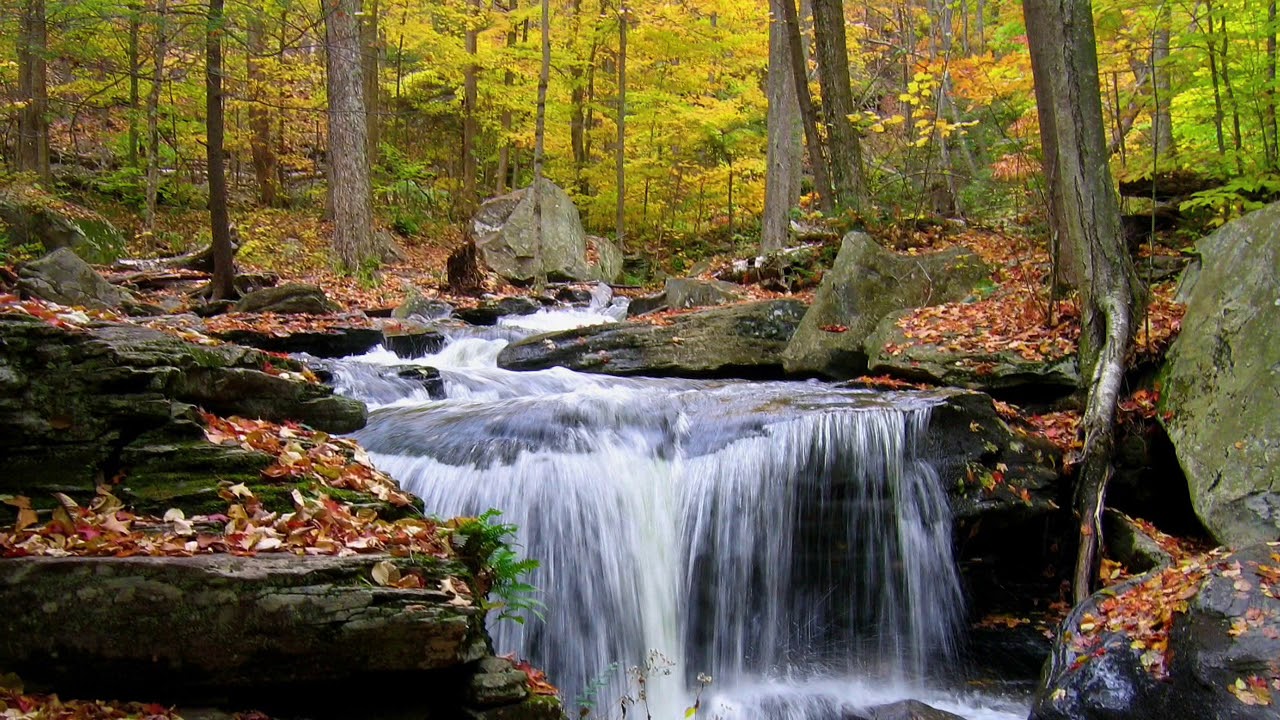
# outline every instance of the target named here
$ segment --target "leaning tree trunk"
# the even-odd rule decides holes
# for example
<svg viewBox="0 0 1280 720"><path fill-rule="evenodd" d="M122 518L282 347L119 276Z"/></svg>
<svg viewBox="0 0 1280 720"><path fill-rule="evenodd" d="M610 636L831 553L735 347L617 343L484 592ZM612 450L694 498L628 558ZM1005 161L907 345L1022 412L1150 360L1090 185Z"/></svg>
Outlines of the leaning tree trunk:
<svg viewBox="0 0 1280 720"><path fill-rule="evenodd" d="M223 71L221 38L224 32L224 0L210 0L208 8L206 34L207 165L210 194L209 203L213 256L213 274L208 288L211 301L235 297L233 256L234 252L231 241L224 159L224 139L225 125L222 84Z"/></svg>
<svg viewBox="0 0 1280 720"><path fill-rule="evenodd" d="M21 13L21 24L17 51L19 82L18 93L23 103L18 115L18 146L17 158L19 171L34 172L43 181L51 178L49 148L47 62L47 29L45 0L25 0Z"/></svg>
<svg viewBox="0 0 1280 720"><path fill-rule="evenodd" d="M340 265L348 272L356 271L380 260L373 236L370 179L367 152L367 117L364 106L362 64L358 17L361 0L324 0L326 31L329 144L328 165L329 194L333 217L333 243Z"/></svg>
<svg viewBox="0 0 1280 720"><path fill-rule="evenodd" d="M1138 287L1132 262L1121 234L1118 203L1108 170L1090 0L1023 0L1031 57L1049 183L1060 200L1052 205L1052 224L1059 238L1076 249L1082 264L1081 296L1083 323L1079 352L1083 389L1087 397L1082 426L1085 436L1084 454L1075 480L1074 507L1080 521L1078 554L1073 579L1073 594L1077 603L1089 596L1096 573L1101 536L1101 516L1107 483L1113 473L1112 459L1114 418L1132 329L1132 310Z"/></svg>
<svg viewBox="0 0 1280 720"><path fill-rule="evenodd" d="M790 211L798 202L801 186L802 130L795 81L790 65L787 27L782 4L791 0L771 0L771 11L769 41L769 64L767 74L767 129L768 141L766 153L765 201L761 233L761 247L764 252L782 249L789 239Z"/></svg>
<svg viewBox="0 0 1280 720"><path fill-rule="evenodd" d="M823 113L828 132L828 148L836 205L843 209L861 209L865 199L866 191L862 165L861 143L858 131L853 127L850 117L854 112L845 27L843 0L813 0L815 52L823 101Z"/></svg>
<svg viewBox="0 0 1280 720"><path fill-rule="evenodd" d="M823 142L817 128L817 116L809 89L806 56L802 44L799 20L794 0L781 0L786 27L789 62L797 95L809 158L817 190L820 209L829 216L834 213L835 205L829 166Z"/></svg>

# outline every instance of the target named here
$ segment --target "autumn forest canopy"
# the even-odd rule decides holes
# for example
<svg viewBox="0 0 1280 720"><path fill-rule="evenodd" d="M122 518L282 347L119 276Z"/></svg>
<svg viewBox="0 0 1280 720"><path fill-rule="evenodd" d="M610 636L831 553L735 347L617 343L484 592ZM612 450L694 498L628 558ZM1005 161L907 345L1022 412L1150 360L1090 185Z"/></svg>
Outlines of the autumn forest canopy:
<svg viewBox="0 0 1280 720"><path fill-rule="evenodd" d="M546 92L544 174L571 193L590 232L623 237L627 252L646 254L672 273L715 249L757 245L770 203L776 217L795 220L820 211L847 227L949 215L981 222L1044 214L1038 125L1023 9L1009 0L844 3L816 0L795 8L805 84L797 104L783 0L553 0L547 4L550 63ZM379 222L406 237L429 235L468 216L482 199L530 184L534 174L543 5L519 0L414 2L399 0L231 0L219 11L178 0L3 0L0 24L0 118L6 169L48 172L62 185L97 191L148 217L167 208L203 208L207 197L206 45L219 39L231 207L242 236L252 236L265 208L326 208L325 163L334 156L327 117L333 84L326 84L326 19L351 16L359 58L337 72L359 82L367 124L370 192ZM1102 0L1093 5L1104 124L1114 177L1137 188L1156 168L1162 177L1194 176L1189 187L1155 191L1204 223L1218 223L1277 192L1276 3L1236 0L1160 3ZM155 251L177 251L198 244L197 238L151 236ZM770 156L782 195L765 200ZM830 166L831 198L823 198L821 164ZM1151 182L1128 194L1152 197Z"/></svg>

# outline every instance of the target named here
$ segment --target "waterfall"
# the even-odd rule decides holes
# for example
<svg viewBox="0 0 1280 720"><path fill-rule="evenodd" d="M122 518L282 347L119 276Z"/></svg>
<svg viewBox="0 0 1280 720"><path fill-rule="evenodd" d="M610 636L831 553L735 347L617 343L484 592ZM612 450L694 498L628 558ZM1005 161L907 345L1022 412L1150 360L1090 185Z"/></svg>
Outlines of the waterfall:
<svg viewBox="0 0 1280 720"><path fill-rule="evenodd" d="M953 659L964 602L951 552L951 524L946 494L923 448L933 399L924 394L867 392L806 383L609 378L556 370L514 374L493 366L502 338L457 337L438 355L411 361L440 369L448 398L434 401L391 368L409 363L381 351L335 364L338 390L371 402L370 424L356 435L377 463L439 516L476 515L492 507L519 528L520 553L542 563L529 581L541 590L542 617L490 623L497 650L527 657L560 687L571 717L581 703L596 704L596 717L613 717L609 705L634 688L640 667L652 718L682 718L704 674L713 678L701 697L709 717L839 719L882 695L890 701L907 695L956 710L956 699L928 690L928 677ZM963 704L968 717L1012 717L1009 713Z"/></svg>

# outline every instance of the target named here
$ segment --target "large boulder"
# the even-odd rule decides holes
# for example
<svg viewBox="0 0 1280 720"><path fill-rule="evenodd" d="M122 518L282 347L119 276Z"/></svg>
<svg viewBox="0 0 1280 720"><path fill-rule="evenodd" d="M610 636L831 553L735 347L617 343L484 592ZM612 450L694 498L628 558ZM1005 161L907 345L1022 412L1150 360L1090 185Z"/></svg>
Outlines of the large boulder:
<svg viewBox="0 0 1280 720"><path fill-rule="evenodd" d="M86 261L96 264L108 264L120 258L125 252L125 240L122 234L106 219L94 212L29 186L12 186L0 192L0 223L7 227L11 242L17 245L37 245L48 251L64 248L69 248Z"/></svg>
<svg viewBox="0 0 1280 720"><path fill-rule="evenodd" d="M102 479L124 478L119 494L126 502L164 502L187 493L215 498L218 480L253 480L266 462L259 454L207 444L195 407L226 415L235 414L278 421L297 420L331 432L350 432L364 425L367 411L361 402L333 395L331 388L303 380L300 364L236 345L200 346L152 329L128 325L108 325L83 329L59 328L26 316L0 315L0 427L0 493L45 498L57 491L88 500Z"/></svg>
<svg viewBox="0 0 1280 720"><path fill-rule="evenodd" d="M28 612L8 613L0 621L0 666L20 668L28 681L56 681L58 687L110 688L112 693L145 693L169 683L180 684L188 697L205 692L325 681L354 674L440 669L475 661L487 654L482 611L471 598L450 604L457 596L440 592L439 582L466 571L447 562L435 566L435 582L422 589L383 588L368 582L372 566L386 556L325 557L284 554L248 558L220 554L189 557L28 558L0 563L0 597L7 607L27 607Z"/></svg>
<svg viewBox="0 0 1280 720"><path fill-rule="evenodd" d="M1061 625L1034 699L1030 720L1150 719L1181 718L1188 720L1278 718L1273 692L1280 691L1280 568L1279 548L1263 543L1207 563L1207 574L1200 581L1180 568L1158 570L1097 593L1075 608ZM1150 593L1162 593L1165 602L1185 605L1185 612L1174 608L1165 648L1154 635L1135 636L1133 628L1158 628L1159 616L1152 604L1137 601L1137 593L1145 586ZM1167 677L1156 677L1162 666L1167 668Z"/></svg>
<svg viewBox="0 0 1280 720"><path fill-rule="evenodd" d="M694 307L722 305L744 300L743 288L733 283L717 280L704 280L697 278L670 278L664 282L665 305L673 309L686 309Z"/></svg>
<svg viewBox="0 0 1280 720"><path fill-rule="evenodd" d="M971 350L958 348L944 336L933 342L908 336L898 322L912 310L889 313L882 319L865 343L869 375L888 375L913 381L973 389L1005 395L1030 395L1041 397L1070 394L1079 387L1078 364L1074 355L1046 357L1036 352L1030 359L1014 348Z"/></svg>
<svg viewBox="0 0 1280 720"><path fill-rule="evenodd" d="M497 358L500 367L515 370L536 370L559 366L579 371L612 375L634 375L688 377L768 377L781 375L781 354L804 313L805 306L797 301L782 300L746 304L678 316L668 325L636 323L598 325L530 337L505 347Z"/></svg>
<svg viewBox="0 0 1280 720"><path fill-rule="evenodd" d="M597 242L597 265L589 262L587 237L577 209L565 191L547 179L537 186L536 195L541 198L542 231L539 237L534 217L535 193L527 188L485 201L473 218L472 227L477 249L483 262L497 274L510 281L525 284L541 277L551 281L615 280L620 269L619 254Z"/></svg>
<svg viewBox="0 0 1280 720"><path fill-rule="evenodd" d="M1187 307L1180 334L1169 351L1163 382L1161 418L1187 478L1195 511L1217 541L1235 546L1280 538L1280 426L1275 419L1280 416L1280 299L1277 295L1277 271L1280 267L1280 202L1229 223L1199 242L1199 271L1189 272L1183 290Z"/></svg>
<svg viewBox="0 0 1280 720"><path fill-rule="evenodd" d="M783 356L788 373L843 378L855 377L865 372L868 366L866 341L886 315L905 309L962 300L991 270L973 253L959 248L923 255L905 255L892 252L878 245L866 233L854 232L845 236L832 269L826 273L809 310Z"/></svg>
<svg viewBox="0 0 1280 720"><path fill-rule="evenodd" d="M115 309L132 300L132 296L127 292L107 282L87 263L69 248L63 247L20 267L18 289L25 294L67 306L80 306L97 309Z"/></svg>
<svg viewBox="0 0 1280 720"><path fill-rule="evenodd" d="M235 311L249 313L312 314L319 315L337 312L342 309L327 297L322 288L314 285L298 283L293 283L280 286L265 288L248 293L235 304Z"/></svg>

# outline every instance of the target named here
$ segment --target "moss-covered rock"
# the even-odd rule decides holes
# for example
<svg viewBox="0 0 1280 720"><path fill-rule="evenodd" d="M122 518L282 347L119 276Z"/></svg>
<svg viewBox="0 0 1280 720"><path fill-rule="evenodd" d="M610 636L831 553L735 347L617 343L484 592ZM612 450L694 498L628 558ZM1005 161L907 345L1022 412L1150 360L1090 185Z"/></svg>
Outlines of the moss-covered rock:
<svg viewBox="0 0 1280 720"><path fill-rule="evenodd" d="M858 376L868 369L866 340L885 316L898 310L962 300L991 270L973 253L958 248L925 255L901 255L880 246L864 233L854 232L845 236L833 267L824 277L813 302L786 350L784 358L788 373L845 379Z"/></svg>
<svg viewBox="0 0 1280 720"><path fill-rule="evenodd" d="M668 326L637 323L599 325L530 337L505 347L497 359L500 367L515 370L535 370L561 366L578 371L614 375L639 375L659 377L775 377L782 374L782 352L804 313L805 305L797 301L781 300L746 304L676 316Z"/></svg>
<svg viewBox="0 0 1280 720"><path fill-rule="evenodd" d="M367 415L362 403L332 395L331 388L302 380L297 373L288 378L263 371L266 367L300 372L301 365L235 345L203 347L160 332L136 326L110 324L84 329L59 328L26 316L0 315L0 426L0 494L25 494L36 500L61 491L81 499L91 496L97 483L121 476L137 501L161 504L168 498L215 490L219 480L241 480L254 476L267 460L239 449L207 445L194 405L222 414L236 414L278 421L297 420L334 433L361 428Z"/></svg>
<svg viewBox="0 0 1280 720"><path fill-rule="evenodd" d="M908 380L1009 395L1060 396L1074 392L1079 386L1079 372L1075 356L1029 359L1012 350L998 351L967 351L941 344L914 341L906 336L898 321L911 310L886 315L865 342L865 352L868 359L868 372L873 375L885 374Z"/></svg>
<svg viewBox="0 0 1280 720"><path fill-rule="evenodd" d="M125 248L124 236L108 220L88 209L63 200L31 186L12 186L0 191L0 219L7 227L11 241L18 245L41 245L47 252L67 247L87 262L97 264L108 264L123 256Z"/></svg>
<svg viewBox="0 0 1280 720"><path fill-rule="evenodd" d="M1222 227L1199 242L1199 270L1187 274L1182 292L1188 306L1180 334L1169 351L1163 382L1161 418L1185 473L1196 512L1217 541L1234 546L1280 538L1280 367L1280 296L1277 292L1277 272L1280 267L1280 203L1276 203Z"/></svg>

